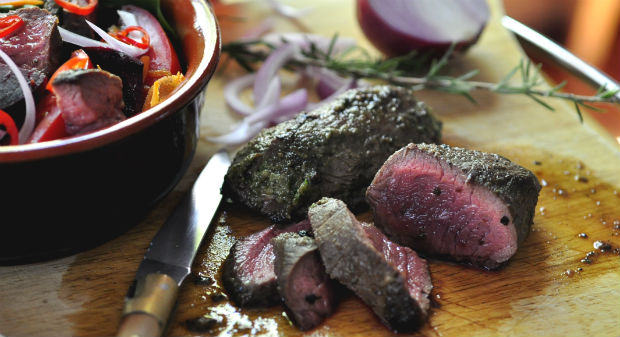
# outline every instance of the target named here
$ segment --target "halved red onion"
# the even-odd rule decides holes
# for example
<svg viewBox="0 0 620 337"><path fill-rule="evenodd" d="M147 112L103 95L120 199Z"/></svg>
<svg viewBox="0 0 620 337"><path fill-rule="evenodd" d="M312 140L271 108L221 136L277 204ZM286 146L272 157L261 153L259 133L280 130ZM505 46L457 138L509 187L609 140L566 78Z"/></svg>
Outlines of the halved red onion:
<svg viewBox="0 0 620 337"><path fill-rule="evenodd" d="M124 43L113 37L103 30L89 21L85 20L88 25L105 41L108 43L109 47L125 53L129 55L134 57L138 57L146 53L149 49L149 47L143 49L132 46Z"/></svg>
<svg viewBox="0 0 620 337"><path fill-rule="evenodd" d="M284 4L277 0L267 0L267 2L273 9L273 10L282 15L289 18L296 19L301 17L307 14L313 10L310 8L295 8Z"/></svg>
<svg viewBox="0 0 620 337"><path fill-rule="evenodd" d="M25 115L24 122L19 131L19 144L25 144L30 137L34 129L36 108L32 92L26 80L18 66L13 61L1 48L0 51L0 57L9 67L16 77L23 94L25 102Z"/></svg>
<svg viewBox="0 0 620 337"><path fill-rule="evenodd" d="M253 88L254 102L261 102L267 90L267 85L288 60L293 56L296 50L296 46L292 44L283 44L272 52L267 58L261 67L257 72Z"/></svg>
<svg viewBox="0 0 620 337"><path fill-rule="evenodd" d="M414 50L433 52L439 54L444 53L451 45L455 43L455 50L464 50L476 42L489 19L490 13L486 0L414 0L357 0L357 14L359 23L366 36L374 46L388 56L404 55Z"/></svg>

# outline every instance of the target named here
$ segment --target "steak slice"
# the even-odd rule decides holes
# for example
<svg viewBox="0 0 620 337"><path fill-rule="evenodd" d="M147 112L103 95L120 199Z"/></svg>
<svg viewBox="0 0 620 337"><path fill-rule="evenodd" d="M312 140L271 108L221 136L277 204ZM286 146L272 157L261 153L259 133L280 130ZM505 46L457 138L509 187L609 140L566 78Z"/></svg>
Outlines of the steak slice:
<svg viewBox="0 0 620 337"><path fill-rule="evenodd" d="M269 216L273 222L288 222L305 217L309 205L324 196L339 198L356 210L366 207L364 197L366 189L379 167L393 152L411 142L440 142L441 124L423 103L415 100L411 90L389 86L377 86L370 88L353 89L344 93L333 102L310 112L300 113L296 118L263 131L238 152L225 178L224 187L225 194L251 208Z"/></svg>
<svg viewBox="0 0 620 337"><path fill-rule="evenodd" d="M278 291L291 314L294 323L303 331L309 330L317 326L333 313L335 306L335 301L333 292L332 281L326 273L323 265L314 239L294 233L283 233L272 239L275 256L275 272L277 277Z"/></svg>
<svg viewBox="0 0 620 337"><path fill-rule="evenodd" d="M427 255L461 262L488 269L495 269L508 261L515 254L517 247L526 237L532 223L540 185L533 173L501 156L446 145L410 144L391 156L377 174L367 192L367 200L374 212L375 223L393 240Z"/></svg>
<svg viewBox="0 0 620 337"><path fill-rule="evenodd" d="M322 260L329 275L339 281L357 294L387 326L399 332L409 332L418 329L425 321L430 306L429 295L432 289L432 285L427 263L409 248L400 246L390 241L375 227L369 224L359 222L342 201L329 198L323 198L309 208L309 217Z"/></svg>
<svg viewBox="0 0 620 337"><path fill-rule="evenodd" d="M272 226L236 241L232 247L227 258L224 263L222 272L223 284L229 296L240 307L260 306L270 306L279 303L281 299L277 289L277 284L274 266L275 256L271 240L281 233L305 231L311 230L308 219L284 228Z"/></svg>
<svg viewBox="0 0 620 337"><path fill-rule="evenodd" d="M35 7L17 9L1 16L17 14L24 22L24 26L0 40L0 47L13 61L20 69L33 91L38 92L45 83L46 79L53 73L60 64L62 55L62 41L57 28L57 18L45 10ZM16 77L4 62L0 59L0 108L4 109L9 107L23 99L23 94L20 88Z"/></svg>
<svg viewBox="0 0 620 337"><path fill-rule="evenodd" d="M119 77L103 70L93 69L82 69L78 70L69 70L59 73L52 83L58 106L62 114L68 135L77 135L97 130L117 123L125 119L122 110L124 106L122 95L122 82Z"/></svg>

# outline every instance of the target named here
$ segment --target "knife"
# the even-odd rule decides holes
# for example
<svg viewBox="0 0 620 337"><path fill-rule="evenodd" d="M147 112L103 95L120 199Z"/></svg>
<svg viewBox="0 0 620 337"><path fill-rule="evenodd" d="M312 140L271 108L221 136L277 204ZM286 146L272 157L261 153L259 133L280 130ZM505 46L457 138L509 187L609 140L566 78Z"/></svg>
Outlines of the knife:
<svg viewBox="0 0 620 337"><path fill-rule="evenodd" d="M619 90L620 86L611 78L593 66L585 62L564 48L548 38L509 16L503 16L501 20L502 25L521 39L549 56L565 69L583 79L597 89L603 87L609 90ZM615 96L620 100L620 92L616 92Z"/></svg>
<svg viewBox="0 0 620 337"><path fill-rule="evenodd" d="M176 300L179 287L190 272L192 264L204 235L207 231L222 199L220 189L231 161L227 153L223 150L214 154L198 177L191 190L183 199L152 240L143 260L138 268L134 283L126 296L123 316L118 332L118 336L161 336Z"/></svg>

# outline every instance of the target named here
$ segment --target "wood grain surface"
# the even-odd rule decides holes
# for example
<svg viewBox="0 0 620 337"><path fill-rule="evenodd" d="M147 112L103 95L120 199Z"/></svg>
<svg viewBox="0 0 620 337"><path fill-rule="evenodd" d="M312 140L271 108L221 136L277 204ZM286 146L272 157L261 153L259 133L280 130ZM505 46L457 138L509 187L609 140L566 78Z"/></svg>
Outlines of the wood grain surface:
<svg viewBox="0 0 620 337"><path fill-rule="evenodd" d="M444 143L498 152L534 171L543 184L531 233L507 267L493 273L435 261L429 262L434 288L432 295L434 305L429 321L417 334L425 336L620 336L620 267L618 256L620 224L620 149L615 141L589 120L580 124L571 106L559 101L549 101L557 110L552 112L522 96L498 96L481 92L473 94L479 104L473 105L463 98L434 92L422 92L418 97L427 102L444 123ZM120 321L124 297L151 238L187 190L217 146L204 140L207 136L219 134L239 118L227 110L222 97L223 83L241 72L231 67L219 71L209 85L201 131L203 136L191 168L177 187L140 223L123 235L88 251L51 261L22 265L0 267L0 334L8 336L101 336L114 334ZM235 238L269 226L269 221L234 205L224 203L203 243L191 275L181 289L176 309L166 330L166 335L261 335L302 335L290 325L281 306L266 309L240 310L229 303L221 287L218 270ZM513 38L498 23L503 11L498 1L490 1L493 17L478 43L463 57L455 58L450 70L457 74L478 67L480 80L499 81L524 55ZM305 30L328 35L354 36L367 47L356 21L353 1L321 1L312 1L313 12L297 23L276 17L278 31ZM348 291L343 291L336 313L317 329L306 333L311 336L392 335L362 302ZM254 24L269 15L269 10L260 3L242 3L216 5L225 41L239 37ZM597 240L612 245L605 253L594 247ZM360 214L361 219L371 220L371 214Z"/></svg>

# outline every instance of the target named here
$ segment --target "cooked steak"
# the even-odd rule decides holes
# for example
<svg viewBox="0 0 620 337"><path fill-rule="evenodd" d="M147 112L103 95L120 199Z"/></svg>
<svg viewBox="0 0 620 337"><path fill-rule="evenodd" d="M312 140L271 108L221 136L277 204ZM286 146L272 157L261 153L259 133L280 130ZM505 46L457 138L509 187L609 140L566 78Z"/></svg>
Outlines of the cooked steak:
<svg viewBox="0 0 620 337"><path fill-rule="evenodd" d="M415 100L411 91L391 86L378 86L371 88L354 89L346 92L333 102L310 112L301 113L294 119L263 131L238 152L227 174L224 185L224 192L247 206L271 217L273 222L288 222L304 217L310 204L325 196L340 198L356 211L365 206L364 195L367 187L380 166L393 152L411 142L440 142L441 124L423 103Z"/></svg>
<svg viewBox="0 0 620 337"><path fill-rule="evenodd" d="M392 155L377 174L367 192L367 200L374 212L375 224L383 229L391 239L426 255L458 261L489 269L498 268L516 253L518 244L524 240L532 223L540 185L533 173L501 156L445 145L411 144Z"/></svg>
<svg viewBox="0 0 620 337"><path fill-rule="evenodd" d="M76 135L100 129L116 123L125 119L123 114L122 85L121 79L117 76L105 71L96 69L88 69L86 70L69 70L59 73L53 81L52 86L57 100L57 104L62 114L68 135Z"/></svg>
<svg viewBox="0 0 620 337"><path fill-rule="evenodd" d="M223 265L223 284L230 298L238 305L243 307L252 306L269 306L279 303L281 299L278 293L276 277L274 266L275 257L271 240L281 233L304 231L310 230L310 224L308 220L304 220L298 223L282 228L271 226L261 231L248 236L239 240L232 246L228 256Z"/></svg>
<svg viewBox="0 0 620 337"><path fill-rule="evenodd" d="M278 291L290 312L293 322L302 330L309 330L317 326L333 313L335 306L332 281L326 273L323 265L314 239L294 233L283 233L272 239L275 256L275 272L277 277Z"/></svg>
<svg viewBox="0 0 620 337"><path fill-rule="evenodd" d="M142 107L144 98L143 89L143 72L144 64L138 59L113 49L101 47L87 47L82 49L87 53L94 64L102 69L118 75L121 79L123 84L123 100L125 104L123 111L126 117L130 117L140 112Z"/></svg>
<svg viewBox="0 0 620 337"><path fill-rule="evenodd" d="M0 15L3 16L15 14L20 16L25 24L14 32L0 40L0 47L15 63L22 71L32 90L36 92L44 85L46 80L61 63L62 43L57 27L57 18L45 10L35 7L17 9L16 11ZM4 62L0 59L0 110L9 107L23 99L23 94L15 76Z"/></svg>
<svg viewBox="0 0 620 337"><path fill-rule="evenodd" d="M309 207L309 217L322 260L329 275L355 292L375 313L388 327L400 332L409 332L417 329L425 322L430 305L428 297L432 289L430 275L426 261L422 259L410 248L400 246L390 241L376 228L370 224L360 223L341 200L324 198Z"/></svg>

